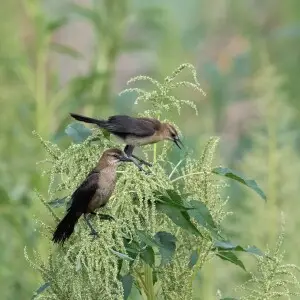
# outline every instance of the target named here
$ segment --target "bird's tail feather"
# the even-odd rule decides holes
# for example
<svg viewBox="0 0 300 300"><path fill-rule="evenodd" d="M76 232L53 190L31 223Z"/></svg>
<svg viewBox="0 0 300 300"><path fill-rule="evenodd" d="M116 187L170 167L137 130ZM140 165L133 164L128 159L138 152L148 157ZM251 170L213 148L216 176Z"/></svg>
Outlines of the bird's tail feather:
<svg viewBox="0 0 300 300"><path fill-rule="evenodd" d="M79 121L81 121L87 123L95 124L102 128L105 128L105 126L107 122L108 121L102 120L100 120L88 117L73 113L70 113L71 116L75 119Z"/></svg>
<svg viewBox="0 0 300 300"><path fill-rule="evenodd" d="M53 235L52 241L56 243L63 243L70 237L74 230L74 228L81 214L78 213L70 210L60 222L57 226L55 231Z"/></svg>

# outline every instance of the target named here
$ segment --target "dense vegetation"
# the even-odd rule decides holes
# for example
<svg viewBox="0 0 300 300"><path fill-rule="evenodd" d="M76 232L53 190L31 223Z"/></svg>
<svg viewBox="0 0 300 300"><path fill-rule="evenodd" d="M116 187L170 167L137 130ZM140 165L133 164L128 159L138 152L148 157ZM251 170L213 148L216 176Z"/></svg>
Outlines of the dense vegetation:
<svg viewBox="0 0 300 300"><path fill-rule="evenodd" d="M106 116L113 113L148 114L150 101L141 102L135 107L136 93L119 94L130 77L141 74L153 77L160 82L181 63L188 61L196 66L198 77L206 96L185 87L172 90L170 95L178 99L193 100L199 115L192 113L192 109L184 105L179 116L176 109L165 110L164 100L155 109L162 109L160 117L172 120L180 129L189 152L186 156L165 144L157 146L156 157L157 163L153 171L186 201L200 201L207 206L216 226L222 225L222 232L226 234L226 240L247 250L247 244L256 246L268 256L258 256L258 269L249 253L237 253L247 271L218 259L201 259L204 249L199 238L201 272L193 272L194 299L216 299L216 295L244 297L244 299L263 299L260 293L275 292L271 283L285 288L287 283L297 283L295 276L290 280L280 277L281 273L291 274L290 263L300 264L297 251L299 175L298 91L299 29L299 2L295 0L280 2L266 1L262 4L250 0L225 2L216 8L210 0L190 1L184 4L180 1L169 3L138 1L94 1L92 10L80 5L70 5L70 1L25 1L13 0L3 4L1 11L0 83L1 89L0 101L4 111L1 119L2 137L0 144L1 158L1 180L0 221L2 232L0 238L1 254L0 283L3 299L29 299L36 288L45 281L35 269L31 267L23 254L25 246L30 260L38 257L49 266L48 254L54 249L49 242L49 234L56 222L43 203L67 195L82 178L100 150L114 142L101 137L101 147L88 139L82 143L75 139L71 144L68 111L82 111L93 116ZM256 193L233 181L228 181L230 188L217 180L221 178L211 171L221 164L255 179L266 193L268 201L264 202ZM87 162L54 197L57 181L53 182L48 193L49 175L40 176L47 166L52 166L52 174L74 168L75 160L80 158L80 149L90 158ZM194 168L212 178L211 197L216 203L213 209L203 197L203 188L194 177L181 181L169 182L189 172L193 172ZM36 164L47 157L38 136L59 155L66 155L71 158L62 163L48 158L50 164ZM159 231L165 231L166 216L157 220L155 211L149 211L150 228L144 228L153 235ZM143 187L154 189L150 177L146 179L131 166L126 166L140 181L141 194L137 198L150 194ZM122 191L125 178L121 176L116 193L110 204L114 209L117 197ZM151 92L154 86L146 81L133 85ZM285 240L279 230L282 211L285 216ZM220 146L212 163L212 154L218 140L210 136L220 136ZM278 281L273 281L267 276L274 273L275 264L278 268ZM185 70L178 81L191 80L192 76ZM185 188L195 192L193 199L184 197ZM179 243L184 243L180 229L178 234L171 232ZM206 148L210 151L209 161L203 162L200 157L206 157ZM145 152L152 160L153 148L145 148ZM52 208L58 216L62 216L62 208ZM192 281L183 286L190 292ZM132 299L140 298L133 289ZM127 204L131 201L128 194L124 199ZM166 156L171 161L170 165L165 165ZM120 223L101 229L109 230ZM235 288L246 283L246 289ZM201 227L205 234L213 234ZM216 256L216 251L211 251L212 258ZM183 160L173 173L173 168ZM298 289L288 287L293 293ZM177 271L184 266L176 265ZM93 134L102 134L93 130ZM161 112L151 111L156 115Z"/></svg>

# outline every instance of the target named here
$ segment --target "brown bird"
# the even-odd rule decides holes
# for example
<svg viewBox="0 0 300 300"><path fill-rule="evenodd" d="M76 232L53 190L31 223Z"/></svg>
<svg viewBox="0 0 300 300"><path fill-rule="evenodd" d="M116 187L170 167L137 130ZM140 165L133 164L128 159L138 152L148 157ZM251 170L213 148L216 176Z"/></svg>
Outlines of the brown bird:
<svg viewBox="0 0 300 300"><path fill-rule="evenodd" d="M132 154L135 146L141 146L156 143L163 140L171 140L181 149L182 144L177 131L174 126L168 123L164 123L152 118L135 118L125 115L117 115L109 117L107 120L100 120L72 113L70 115L77 120L98 125L101 128L105 129L123 141L126 145L124 151L128 157L132 157L138 160L142 164L151 166L151 164Z"/></svg>
<svg viewBox="0 0 300 300"><path fill-rule="evenodd" d="M78 220L83 213L85 220L91 231L91 235L97 236L98 235L90 223L88 218L88 214L96 215L94 211L98 208L105 206L114 190L116 182L116 170L120 162L124 162L131 161L120 149L112 148L104 151L95 168L90 172L86 178L74 192L71 197L71 204L67 211L67 213L57 226L53 236L52 240L57 243L61 242L62 243L70 237Z"/></svg>

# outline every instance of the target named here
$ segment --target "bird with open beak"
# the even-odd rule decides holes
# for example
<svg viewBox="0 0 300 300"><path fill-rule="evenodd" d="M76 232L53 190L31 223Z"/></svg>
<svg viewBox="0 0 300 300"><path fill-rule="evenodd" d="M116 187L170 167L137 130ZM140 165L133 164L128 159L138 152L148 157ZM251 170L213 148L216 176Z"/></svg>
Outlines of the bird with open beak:
<svg viewBox="0 0 300 300"><path fill-rule="evenodd" d="M71 203L64 218L60 222L57 226L52 239L55 243L64 243L71 235L77 222L81 215L83 215L86 222L91 231L91 235L97 236L97 233L91 224L88 218L88 214L95 214L95 210L106 205L115 188L116 182L116 173L118 165L122 162L127 162L131 161L124 153L124 152L116 148L112 148L104 151L97 164L84 180L74 192L71 197Z"/></svg>
<svg viewBox="0 0 300 300"><path fill-rule="evenodd" d="M128 157L133 157L141 163L150 166L151 164L134 155L133 156L133 151L136 146L141 146L156 143L163 140L169 140L174 142L180 149L183 145L180 139L177 131L174 126L168 123L165 123L153 118L136 118L125 115L118 115L112 116L105 120L96 119L72 113L70 115L76 120L85 122L95 124L121 139L126 144L124 151Z"/></svg>

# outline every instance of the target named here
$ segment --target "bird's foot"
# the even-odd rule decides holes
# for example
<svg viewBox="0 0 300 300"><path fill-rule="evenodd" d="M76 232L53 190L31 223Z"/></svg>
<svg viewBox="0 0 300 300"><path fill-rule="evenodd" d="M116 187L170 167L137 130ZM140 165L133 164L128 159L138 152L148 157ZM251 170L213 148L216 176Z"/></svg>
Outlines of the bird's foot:
<svg viewBox="0 0 300 300"><path fill-rule="evenodd" d="M106 214L98 214L99 218L102 220L104 220L115 221L114 217L111 216Z"/></svg>
<svg viewBox="0 0 300 300"><path fill-rule="evenodd" d="M150 167L154 166L150 163L146 161L142 160L140 160L141 165L145 165L149 167Z"/></svg>
<svg viewBox="0 0 300 300"><path fill-rule="evenodd" d="M143 169L141 166L141 165L139 165L140 168L138 169L146 174L147 175L151 175L149 174L153 173L148 170Z"/></svg>
<svg viewBox="0 0 300 300"><path fill-rule="evenodd" d="M91 231L89 235L93 237L93 239L99 238L99 234L94 230L91 230Z"/></svg>
<svg viewBox="0 0 300 300"><path fill-rule="evenodd" d="M132 157L136 159L136 160L140 162L140 165L145 165L149 167L152 167L152 164L136 156L132 154Z"/></svg>

